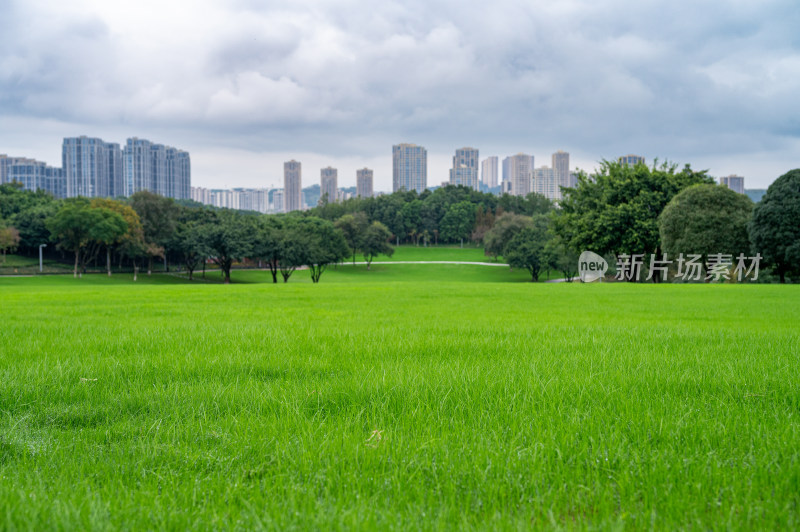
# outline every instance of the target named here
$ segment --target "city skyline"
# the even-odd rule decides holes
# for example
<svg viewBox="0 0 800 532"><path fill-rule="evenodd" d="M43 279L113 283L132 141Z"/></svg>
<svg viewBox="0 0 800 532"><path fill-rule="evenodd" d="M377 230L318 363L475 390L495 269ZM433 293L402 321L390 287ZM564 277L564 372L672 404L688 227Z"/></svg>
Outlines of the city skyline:
<svg viewBox="0 0 800 532"><path fill-rule="evenodd" d="M254 187L205 187L192 183L188 152L134 137L128 139L123 149L117 144L83 136L64 139L62 153L63 167L51 167L42 161L0 154L0 183L18 181L26 188L46 190L58 197L118 197L129 196L139 190L147 190L178 199L191 199L208 205L266 212L285 212L313 207L317 200L307 201L302 183L301 161L284 162L284 189L273 185ZM559 149L551 155L551 166L535 166L535 156L521 153L503 158L502 180L496 188L491 181L497 178L497 155L480 159L478 148L465 147L455 150L448 179L437 184L427 184L427 152L424 147L413 144L393 145L394 191L407 189L407 183L414 183L413 190L421 191L448 185L461 185L498 194L526 195L534 191L555 202L562 199L561 187L574 187L577 183L577 173L570 167L570 153ZM374 189L373 171L367 167L356 170L356 186L338 183L338 169L329 166L320 169L319 198L328 196L334 203L356 196L372 196L387 192ZM717 178L718 182L742 194L746 193L744 177L733 174ZM648 164L646 157L632 154L616 157L620 164ZM300 194L299 200L286 204L286 187L291 191L290 199ZM76 185L78 178L88 183L81 186ZM272 202L274 192L281 201ZM83 168L89 161L91 168Z"/></svg>
<svg viewBox="0 0 800 532"><path fill-rule="evenodd" d="M377 5L358 0L344 5L297 2L286 5L200 1L160 3L142 0L134 12L119 4L87 0L66 4L48 0L10 1L0 22L2 72L0 76L0 153L39 160L58 167L62 137L127 138L132 130L144 138L164 138L192 153L193 183L207 187L280 185L282 162L297 158L313 168L338 167L343 186L355 184L355 171L366 165L374 170L375 190L391 191L391 161L385 157L386 147L409 139L428 150L428 185L447 180L454 148L473 145L489 156L526 152L541 157L561 149L571 152L572 166L591 172L601 159L612 159L629 152L708 170L712 176L744 175L750 186L762 187L798 164L800 137L793 108L800 83L796 68L800 46L793 35L800 14L791 0L776 0L763 5L723 1L723 6L682 1L654 4L632 4L621 0L558 2L501 0L490 7L453 10L443 4ZM160 17L144 16L157 9Z"/></svg>
<svg viewBox="0 0 800 532"><path fill-rule="evenodd" d="M341 168L332 163L337 160L345 160L344 169L340 173L343 178L339 182L339 188L357 187L357 171L366 166L373 169L374 192L393 192L392 156L385 155L368 158L349 157L344 159L307 153L305 157L298 155L292 159L311 161L310 166ZM276 159L276 155L263 154L250 156L249 164L255 164L260 157L263 161L258 165L263 175L255 179L240 178L242 172L236 171L237 178L230 178L230 166L226 169L225 178L209 182L198 178L196 174L196 158L202 158L202 154L192 153L191 185L211 189L258 188L281 188L283 184L283 164L286 160L280 161L276 168L272 168L272 161ZM454 152L465 148L451 148L449 154L441 153L432 154L426 148L427 172L427 187L435 187L450 179L453 167ZM564 151L562 145L561 149L553 149L551 156L541 152L540 157L553 158L553 164L551 168L556 169L556 155L563 152L567 157L569 172L584 171L590 174L597 169L602 161L620 161L629 155L611 155L599 158L589 166L575 164L572 150ZM492 157L498 157L498 187L502 180L502 160L516 155L510 151L480 155L477 172L479 182L483 184L483 164ZM58 146L59 157L56 165L40 157L8 153L0 149L0 154L15 158L33 160L56 168L60 167L62 147ZM745 175L747 188L766 188L778 175L761 186L755 178ZM703 168L693 165L694 170L709 170L709 175L717 180L723 176L712 169ZM653 157L638 156L650 166L653 162ZM531 155L535 158L542 150L533 150ZM565 179L557 178L558 183L566 183ZM743 173L739 171L728 175L735 175ZM383 173L379 174L377 168L381 168ZM485 153L480 147L475 150ZM32 150L23 150L25 154ZM659 162L665 161L659 157Z"/></svg>

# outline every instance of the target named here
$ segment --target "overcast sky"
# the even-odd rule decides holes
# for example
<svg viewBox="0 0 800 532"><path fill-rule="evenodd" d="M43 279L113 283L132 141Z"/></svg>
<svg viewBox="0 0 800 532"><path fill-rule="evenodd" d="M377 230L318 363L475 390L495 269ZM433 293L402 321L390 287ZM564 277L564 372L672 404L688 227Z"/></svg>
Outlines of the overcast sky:
<svg viewBox="0 0 800 532"><path fill-rule="evenodd" d="M536 166L550 163L550 154L559 149L571 152L572 166L591 171L598 161L632 153L710 170L711 175L744 174L747 188L764 187L800 162L800 10L799 0L655 1L589 0L471 1L366 0L218 1L0 0L0 153L33 157L60 167L62 138L87 134L120 143L135 135L191 152L193 185L211 187L282 186L282 162L293 158L303 162L303 186L319 182L319 169L330 164L339 169L339 186L354 186L356 168L374 167L377 190L391 190L391 145L404 141L428 148L430 186L445 180L454 150L465 145L480 148L481 157L525 152L536 156Z"/></svg>

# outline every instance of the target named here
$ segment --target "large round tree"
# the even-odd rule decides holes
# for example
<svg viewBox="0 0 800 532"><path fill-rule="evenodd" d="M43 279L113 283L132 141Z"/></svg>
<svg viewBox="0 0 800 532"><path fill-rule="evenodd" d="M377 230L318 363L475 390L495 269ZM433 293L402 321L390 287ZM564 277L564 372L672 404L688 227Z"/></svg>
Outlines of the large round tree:
<svg viewBox="0 0 800 532"><path fill-rule="evenodd" d="M772 267L773 271L778 274L782 283L786 282L787 273L796 283L800 278L800 169L795 169L778 178L768 189L764 197L755 207L749 229L750 238L756 251L762 255L766 264Z"/></svg>
<svg viewBox="0 0 800 532"><path fill-rule="evenodd" d="M700 184L686 188L673 197L658 218L660 236L663 250L672 260L680 254L701 254L704 264L711 254L730 254L734 260L739 253L749 254L750 248L747 227L753 208L753 203L748 197L723 186L711 184Z"/></svg>

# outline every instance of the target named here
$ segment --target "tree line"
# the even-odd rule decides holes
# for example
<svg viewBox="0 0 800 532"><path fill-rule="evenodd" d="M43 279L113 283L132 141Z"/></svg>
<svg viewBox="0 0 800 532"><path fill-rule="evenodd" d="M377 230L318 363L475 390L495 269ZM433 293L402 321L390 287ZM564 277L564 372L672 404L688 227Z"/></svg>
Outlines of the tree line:
<svg viewBox="0 0 800 532"><path fill-rule="evenodd" d="M143 190L124 200L101 198L75 198L56 200L46 193L25 191L15 184L0 185L0 235L13 235L0 242L3 252L14 251L30 255L36 253L40 245L55 243L58 252L71 256L74 276L82 275L90 263L103 260L110 276L114 265L133 268L135 279L140 269L146 267L148 274L152 272L154 261L177 264L186 270L190 278L209 261L217 264L228 284L234 263L247 260L265 264L277 284L279 276L285 283L300 266L309 269L313 282L318 282L326 268L348 257L354 244L369 263L379 254L391 254L394 250L388 243L391 235L381 223L374 222L346 239L344 229L330 221L309 215L270 216L182 203Z"/></svg>
<svg viewBox="0 0 800 532"><path fill-rule="evenodd" d="M535 193L524 197L483 193L464 187L450 186L420 193L403 191L372 198L354 198L338 203L322 202L312 210L272 216L214 208L185 201L179 202L142 191L124 200L75 198L57 201L45 193L24 191L17 185L0 185L0 250L34 254L40 244L55 242L60 253L71 253L74 275L79 275L89 263L104 259L110 274L113 262L132 267L135 275L145 265L149 274L156 260L183 266L191 276L210 260L218 265L228 283L233 264L246 259L266 266L275 282L287 280L298 267L307 267L316 283L328 266L362 254L368 267L377 255L393 253L392 242L418 245L472 242L483 247L487 255L528 271L535 282L543 271L556 270L570 281L577 273L577 254L586 249L611 258L620 254L670 255L693 252L706 258L713 253L761 253L764 264L783 282L800 280L800 170L794 170L775 180L759 204L716 183L704 172L668 163L632 166L605 160L594 174L579 173L577 187L564 189L558 205Z"/></svg>

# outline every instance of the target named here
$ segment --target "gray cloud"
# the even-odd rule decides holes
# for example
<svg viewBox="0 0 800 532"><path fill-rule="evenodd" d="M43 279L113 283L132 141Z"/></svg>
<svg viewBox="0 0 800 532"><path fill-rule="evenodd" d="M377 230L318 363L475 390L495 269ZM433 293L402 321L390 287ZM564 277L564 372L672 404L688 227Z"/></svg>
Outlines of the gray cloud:
<svg viewBox="0 0 800 532"><path fill-rule="evenodd" d="M710 3L566 0L557 2L500 0L492 3L327 1L263 2L252 1L168 3L145 0L126 7L86 0L68 8L48 1L11 2L0 22L0 119L36 126L43 119L93 130L65 130L61 136L126 129L130 135L154 132L162 141L195 149L246 150L276 154L315 153L337 160L361 156L370 160L389 152L391 142L417 141L444 155L467 143L499 155L524 150L536 154L539 162L549 158L549 150L568 149L582 166L629 151L687 162L710 160L719 166L711 172L746 174L765 183L795 165L800 123L796 99L800 85L800 11L793 0L768 0L757 4L734 0ZM0 131L0 153L15 145L10 131ZM775 165L765 168L765 153L774 154ZM720 164L728 154L736 166ZM758 164L742 159L750 151Z"/></svg>

